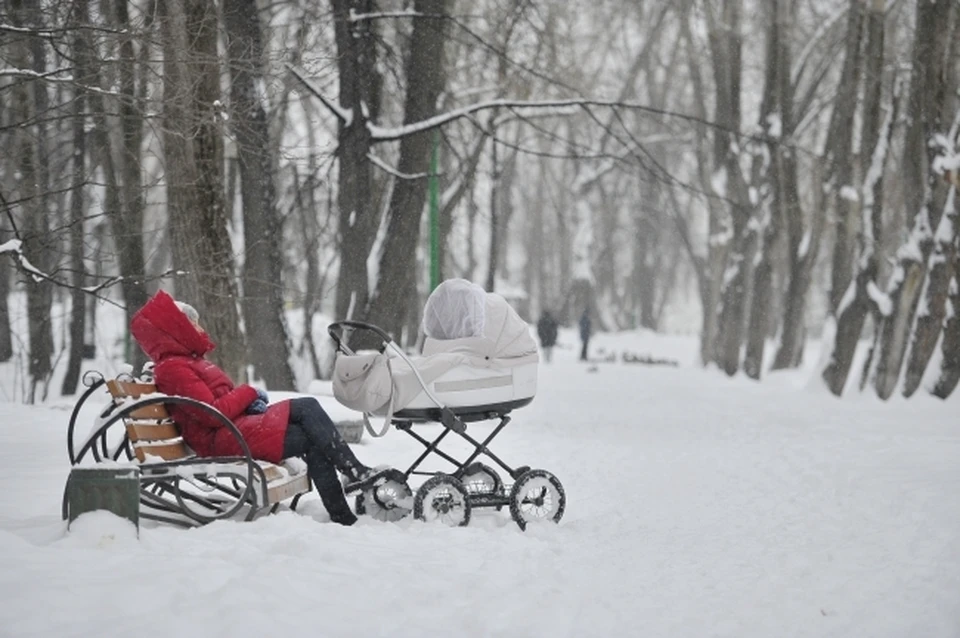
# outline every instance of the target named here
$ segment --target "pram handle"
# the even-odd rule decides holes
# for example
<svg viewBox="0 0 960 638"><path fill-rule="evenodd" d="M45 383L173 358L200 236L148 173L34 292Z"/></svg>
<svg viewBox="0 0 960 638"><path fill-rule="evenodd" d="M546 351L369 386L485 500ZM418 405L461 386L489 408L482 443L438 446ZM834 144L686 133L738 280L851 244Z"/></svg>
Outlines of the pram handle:
<svg viewBox="0 0 960 638"><path fill-rule="evenodd" d="M354 354L342 342L342 334L344 328L352 328L372 331L383 339L384 343L381 352L385 349L386 345L392 341L392 337L382 329L375 325L365 322L350 320L343 320L329 324L327 331L336 344L337 349L349 354Z"/></svg>

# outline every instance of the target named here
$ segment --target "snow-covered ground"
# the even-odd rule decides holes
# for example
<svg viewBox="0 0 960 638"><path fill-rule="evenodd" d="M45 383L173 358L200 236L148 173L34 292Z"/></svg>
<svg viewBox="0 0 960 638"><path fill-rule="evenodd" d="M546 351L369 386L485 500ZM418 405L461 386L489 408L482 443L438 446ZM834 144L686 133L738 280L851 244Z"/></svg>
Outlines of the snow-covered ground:
<svg viewBox="0 0 960 638"><path fill-rule="evenodd" d="M64 438L70 400L52 399L39 408L0 402L0 636L202 636L234 638L276 636L563 636L899 637L950 638L960 634L960 400L941 401L924 396L881 403L869 394L836 400L810 381L810 369L776 375L759 384L696 367L696 339L633 334L597 337L596 349L678 359L679 367L610 363L587 366L575 361L575 336L566 331L552 365L541 364L540 391L490 447L510 462L549 469L562 480L568 499L563 521L520 531L506 512L476 511L469 528L450 528L407 520L395 524L364 520L351 529L332 524L314 495L296 513L287 511L249 523L223 522L188 531L144 523L138 539L131 525L104 512L84 515L68 531L58 515L68 467ZM380 439L365 438L356 451L364 461L407 466L422 447L399 431Z"/></svg>

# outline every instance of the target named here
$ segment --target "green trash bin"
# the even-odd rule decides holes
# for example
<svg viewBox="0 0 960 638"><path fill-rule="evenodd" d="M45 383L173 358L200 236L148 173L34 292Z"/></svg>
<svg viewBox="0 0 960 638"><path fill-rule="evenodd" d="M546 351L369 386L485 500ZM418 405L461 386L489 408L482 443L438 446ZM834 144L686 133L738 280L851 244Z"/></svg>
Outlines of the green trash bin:
<svg viewBox="0 0 960 638"><path fill-rule="evenodd" d="M99 468L93 467L86 468L76 467L71 470L67 484L67 501L68 525L83 513L99 510L106 510L131 521L139 532L140 478L140 470L136 467Z"/></svg>

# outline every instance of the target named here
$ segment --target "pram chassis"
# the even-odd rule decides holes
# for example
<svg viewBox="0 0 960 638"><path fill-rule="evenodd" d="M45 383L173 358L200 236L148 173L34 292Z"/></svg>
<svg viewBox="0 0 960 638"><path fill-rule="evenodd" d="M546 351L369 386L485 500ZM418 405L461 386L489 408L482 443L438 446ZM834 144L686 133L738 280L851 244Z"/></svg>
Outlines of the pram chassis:
<svg viewBox="0 0 960 638"><path fill-rule="evenodd" d="M433 394L413 363L385 331L374 325L356 321L340 321L329 325L328 332L340 351L348 355L356 354L345 344L344 328L351 328L372 331L383 341L378 350L383 354L389 346L410 366L424 391L438 407L400 410L390 416L390 424L417 440L425 449L403 473L402 486L398 476L386 492L389 496L384 500L382 491L375 487L356 496L355 512L360 516L372 509L381 520L398 520L407 514L395 510L407 507L412 495L412 512L419 520L438 519L451 525L466 526L470 522L472 508L510 508L511 518L525 531L528 522L536 520L552 520L558 523L564 512L566 497L562 485L552 473L527 466L512 467L489 449L489 445L511 420L508 412L531 403L532 397L483 406L447 407ZM463 461L439 448L440 444L452 431L473 446L474 451ZM467 422L499 420L490 433L481 441L467 433ZM455 469L449 473L426 471L418 469L432 453L453 465ZM445 427L431 440L413 429L416 423L438 422ZM506 486L495 469L481 462L480 457L486 457L505 471L513 481L512 486ZM414 493L410 488L409 478L415 475L431 477Z"/></svg>

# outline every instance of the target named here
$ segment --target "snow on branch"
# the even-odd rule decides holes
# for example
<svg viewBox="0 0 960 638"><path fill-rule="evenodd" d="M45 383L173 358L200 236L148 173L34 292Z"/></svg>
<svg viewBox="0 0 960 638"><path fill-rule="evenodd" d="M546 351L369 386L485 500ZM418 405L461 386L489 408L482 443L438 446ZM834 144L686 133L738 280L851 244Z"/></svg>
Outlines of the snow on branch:
<svg viewBox="0 0 960 638"><path fill-rule="evenodd" d="M20 269L37 283L45 281L63 288L80 290L85 293L93 295L99 299L118 307L123 307L114 300L100 295L100 292L124 280L124 276L112 276L97 284L90 286L76 286L55 277L34 266L24 253L21 239L15 238L0 244L0 255L9 254L17 263ZM184 273L171 269L149 279L160 279Z"/></svg>
<svg viewBox="0 0 960 638"><path fill-rule="evenodd" d="M292 65L287 63L287 69L303 84L306 89L316 97L342 122L345 127L349 127L352 123L353 119L353 113L351 109L345 109L336 102L326 98L318 88Z"/></svg>
<svg viewBox="0 0 960 638"><path fill-rule="evenodd" d="M34 266L23 253L22 246L22 241L19 239L11 239L0 245L0 254L12 253L14 257L19 263L22 269L31 275L35 283L52 278Z"/></svg>
<svg viewBox="0 0 960 638"><path fill-rule="evenodd" d="M639 111L653 116L674 118L723 131L739 138L767 143L770 139L764 135L753 134L736 129L693 115L650 106L640 103L616 100L580 98L533 101L499 98L472 104L417 122L397 127L382 127L370 121L366 121L371 143L395 141L408 136L438 128L448 123L479 112L498 109L521 111L528 117L567 117L579 110L589 111L589 107L599 107ZM325 96L299 71L288 63L287 67L298 80L347 126L353 123L353 113ZM784 147L814 156L818 154L797 145L780 143Z"/></svg>
<svg viewBox="0 0 960 638"><path fill-rule="evenodd" d="M639 110L661 115L668 114L686 118L692 117L679 114L667 113L661 110L635 103L608 100L574 99L531 101L504 99L496 99L465 106L415 123L393 128L387 128L368 123L373 142L394 141L413 134L428 131L460 118L482 111L494 109L532 110L538 116L568 116L580 109L593 106Z"/></svg>
<svg viewBox="0 0 960 638"><path fill-rule="evenodd" d="M372 153L368 153L367 157L373 164L389 174L399 179L412 180L425 178L430 176L429 173L421 173L411 174L403 173L389 165L381 159Z"/></svg>
<svg viewBox="0 0 960 638"><path fill-rule="evenodd" d="M353 23L378 19L400 18L413 17L422 17L426 15L412 10L404 11L383 12L357 13L351 8L348 21Z"/></svg>
<svg viewBox="0 0 960 638"><path fill-rule="evenodd" d="M106 90L99 87L81 83L76 80L71 74L63 77L53 77L60 74L73 72L73 67L65 67L46 71L42 73L28 69L12 68L0 68L0 77L18 77L39 80L43 80L47 82L61 84L71 84L90 93L117 97L122 96L118 92Z"/></svg>

